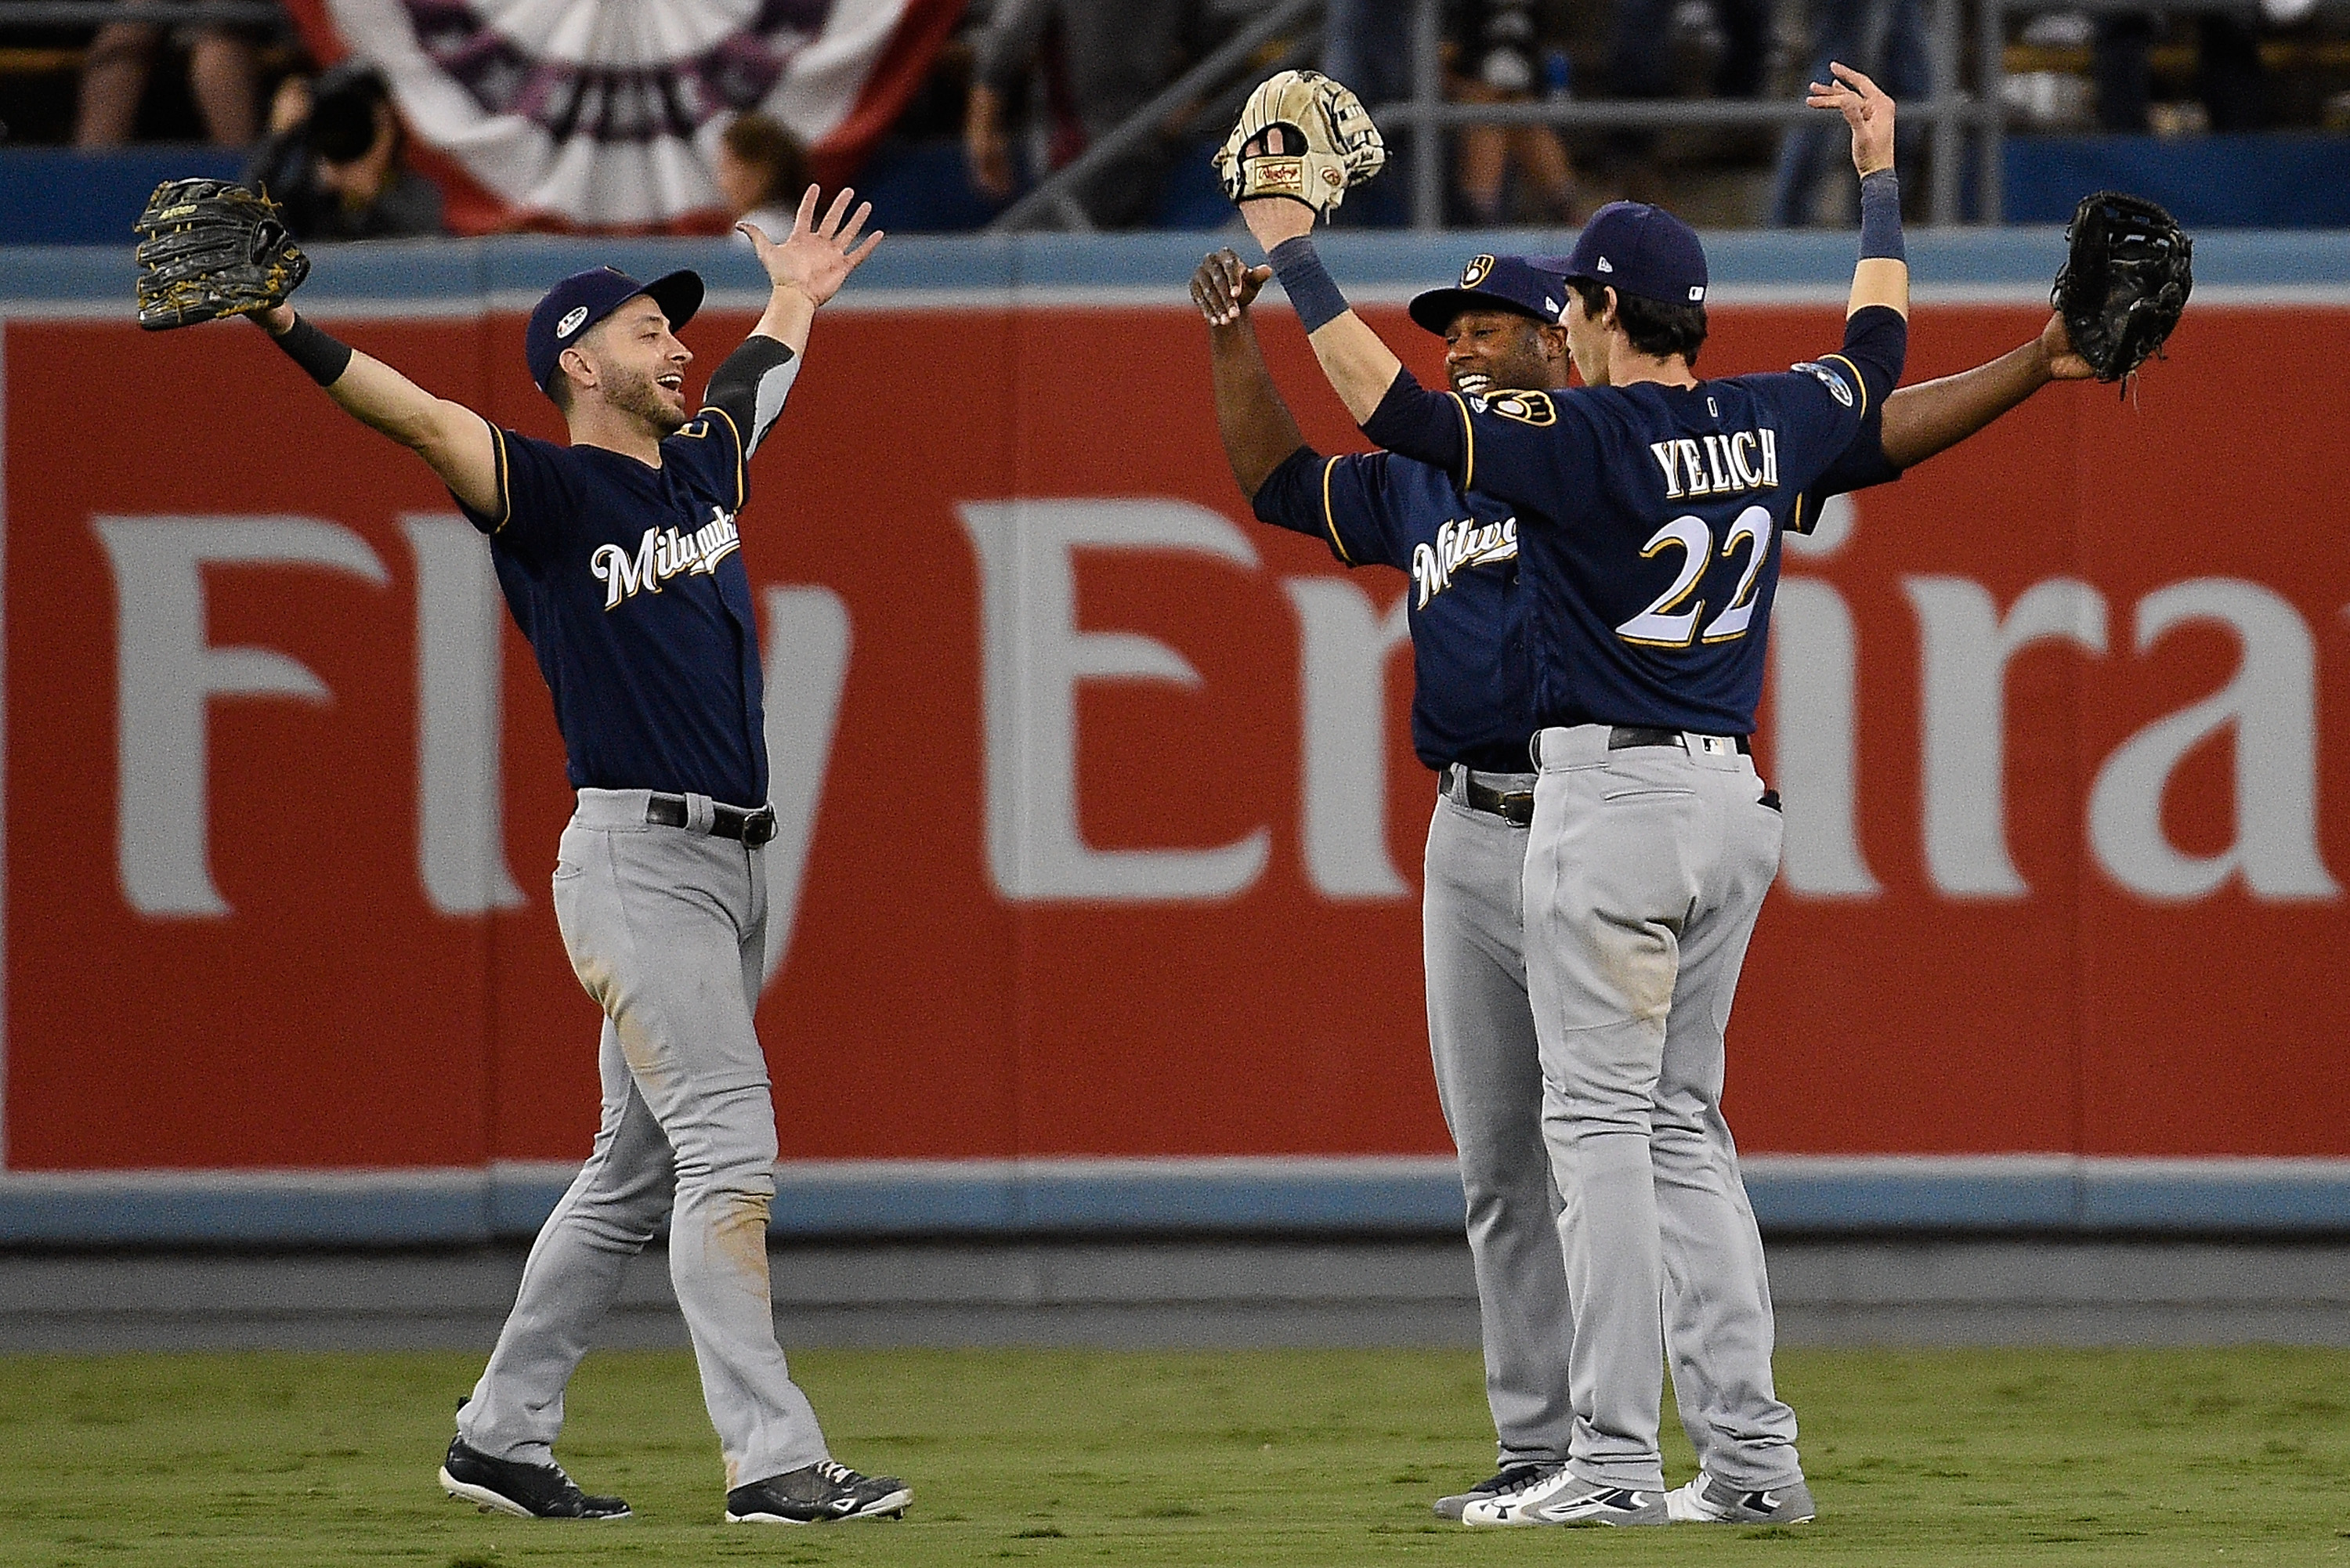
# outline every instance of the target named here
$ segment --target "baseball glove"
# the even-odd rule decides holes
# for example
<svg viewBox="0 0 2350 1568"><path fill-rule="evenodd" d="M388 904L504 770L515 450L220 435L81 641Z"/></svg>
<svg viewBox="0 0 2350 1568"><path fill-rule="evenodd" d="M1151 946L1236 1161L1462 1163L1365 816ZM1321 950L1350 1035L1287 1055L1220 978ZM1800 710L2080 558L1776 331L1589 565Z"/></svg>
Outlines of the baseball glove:
<svg viewBox="0 0 2350 1568"><path fill-rule="evenodd" d="M140 269L137 286L138 319L142 329L162 330L266 310L285 301L307 275L310 261L294 243L273 201L231 182L192 178L159 184L133 229L140 237L133 256Z"/></svg>
<svg viewBox="0 0 2350 1568"><path fill-rule="evenodd" d="M1347 189L1372 179L1385 164L1384 141L1356 94L1337 82L1314 71L1284 70L1263 81L1245 100L1232 130L1213 159L1226 193L1234 202L1253 198L1276 196L1295 200L1323 215L1341 205Z"/></svg>
<svg viewBox="0 0 2350 1568"><path fill-rule="evenodd" d="M2157 355L2180 318L2191 288L2191 240L2177 222L2157 202L2117 192L2101 192L2082 200L2065 233L2070 251L2054 281L2050 302L2064 320L2071 344L2102 382L2120 381L2133 375L2149 355Z"/></svg>

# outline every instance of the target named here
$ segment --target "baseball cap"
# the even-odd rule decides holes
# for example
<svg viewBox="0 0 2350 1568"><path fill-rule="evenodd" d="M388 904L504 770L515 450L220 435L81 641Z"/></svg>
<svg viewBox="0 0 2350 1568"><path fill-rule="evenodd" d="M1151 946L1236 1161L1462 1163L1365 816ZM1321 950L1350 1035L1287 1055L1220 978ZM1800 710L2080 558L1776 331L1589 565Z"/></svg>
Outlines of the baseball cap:
<svg viewBox="0 0 2350 1568"><path fill-rule="evenodd" d="M684 327L703 300L704 285L699 275L688 269L673 272L647 284L607 265L575 274L554 285L533 309L526 330L525 353L530 374L542 391L547 389L555 375L561 352L627 301L640 296L650 296L663 310L672 333Z"/></svg>
<svg viewBox="0 0 2350 1568"><path fill-rule="evenodd" d="M1422 292L1409 302L1409 317L1426 330L1441 336L1460 312L1475 309L1510 309L1554 326L1563 319L1565 296L1556 269L1545 269L1524 256L1478 254L1464 266L1458 286Z"/></svg>
<svg viewBox="0 0 2350 1568"><path fill-rule="evenodd" d="M1612 286L1622 294L1669 304L1703 304L1708 280L1705 256L1697 234L1687 224L1658 206L1620 200L1598 209L1584 229L1569 256L1555 264L1564 277Z"/></svg>

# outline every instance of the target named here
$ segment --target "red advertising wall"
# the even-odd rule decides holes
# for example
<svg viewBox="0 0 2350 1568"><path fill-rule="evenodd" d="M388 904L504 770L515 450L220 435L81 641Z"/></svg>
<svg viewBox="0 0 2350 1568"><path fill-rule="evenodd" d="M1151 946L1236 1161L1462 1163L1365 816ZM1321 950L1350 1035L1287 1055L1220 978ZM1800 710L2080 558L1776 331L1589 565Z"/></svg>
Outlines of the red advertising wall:
<svg viewBox="0 0 2350 1568"><path fill-rule="evenodd" d="M770 698L830 718L792 766L817 784L787 947L761 1009L786 1158L1442 1153L1421 1015L1416 885L1431 783L1405 743L1409 657L1386 656L1383 835L1308 773L1306 585L1347 576L1321 546L1253 523L1216 447L1197 317L1178 308L828 311L781 431L755 462L743 545L754 586L847 630L839 691L791 669ZM1732 1030L1731 1112L1749 1151L2350 1156L2350 1075L2335 1000L2350 955L2339 877L2349 871L2350 562L2336 541L2350 476L2337 393L2242 347L2277 339L2272 311L2198 306L2133 405L2099 388L2054 388L1973 441L1856 503L1809 555L1791 554L1760 754L1790 797L1791 857L1759 931ZM113 323L15 320L5 327L5 1166L14 1170L444 1166L583 1155L594 1122L596 1014L563 960L546 887L568 797L545 688L512 626L494 634L496 728L480 751L500 825L473 908L421 874L448 713L419 625L459 577L421 542L453 508L420 462L340 415L256 334L236 326L149 337ZM349 321L357 344L523 431L560 435L523 371L519 318ZM1787 306L1719 311L1705 369L1781 366L1834 343L1837 311ZM1056 817L1019 657L1078 648L1125 672L1062 681L1074 722L1069 810ZM1921 309L1909 379L1959 369L2024 340L2042 317L2025 308ZM1266 338L1314 440L1352 444L1285 314ZM2306 363L2350 358L2350 311L2297 311L2289 335ZM713 310L685 334L706 370L750 323ZM1433 344L1390 308L1370 313L1434 377ZM1394 606L1400 576L1357 573L1367 615ZM1308 819L1353 840L1347 871L1310 840Z"/></svg>

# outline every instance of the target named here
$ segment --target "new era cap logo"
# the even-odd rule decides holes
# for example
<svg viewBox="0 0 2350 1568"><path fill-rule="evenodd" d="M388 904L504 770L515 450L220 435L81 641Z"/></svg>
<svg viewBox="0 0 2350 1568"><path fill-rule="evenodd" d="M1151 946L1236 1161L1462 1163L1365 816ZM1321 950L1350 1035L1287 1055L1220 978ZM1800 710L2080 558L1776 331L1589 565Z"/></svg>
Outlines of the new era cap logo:
<svg viewBox="0 0 2350 1568"><path fill-rule="evenodd" d="M1689 298L1690 302L1701 302L1704 296L1705 289L1703 286L1692 286L1689 291Z"/></svg>
<svg viewBox="0 0 2350 1568"><path fill-rule="evenodd" d="M558 338L567 337L577 330L585 321L588 314L588 308L585 305L576 306L563 317L557 325L556 334Z"/></svg>
<svg viewBox="0 0 2350 1568"><path fill-rule="evenodd" d="M1602 255L1596 262L1595 271L1601 273L1611 273L1615 270L1607 259Z"/></svg>

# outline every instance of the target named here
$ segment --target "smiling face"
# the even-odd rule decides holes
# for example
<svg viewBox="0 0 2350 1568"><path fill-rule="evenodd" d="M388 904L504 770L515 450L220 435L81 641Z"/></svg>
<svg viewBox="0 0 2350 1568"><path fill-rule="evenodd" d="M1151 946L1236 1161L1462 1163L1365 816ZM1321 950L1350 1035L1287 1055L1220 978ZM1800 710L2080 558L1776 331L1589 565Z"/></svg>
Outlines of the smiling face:
<svg viewBox="0 0 2350 1568"><path fill-rule="evenodd" d="M1500 390L1538 390L1565 385L1565 334L1523 313L1503 308L1465 310L1455 316L1445 330L1447 376L1454 391L1475 396Z"/></svg>
<svg viewBox="0 0 2350 1568"><path fill-rule="evenodd" d="M621 305L561 355L558 372L569 378L574 405L595 398L618 412L639 421L660 436L666 437L688 421L681 376L692 355L671 331L663 309L650 296L639 296Z"/></svg>

